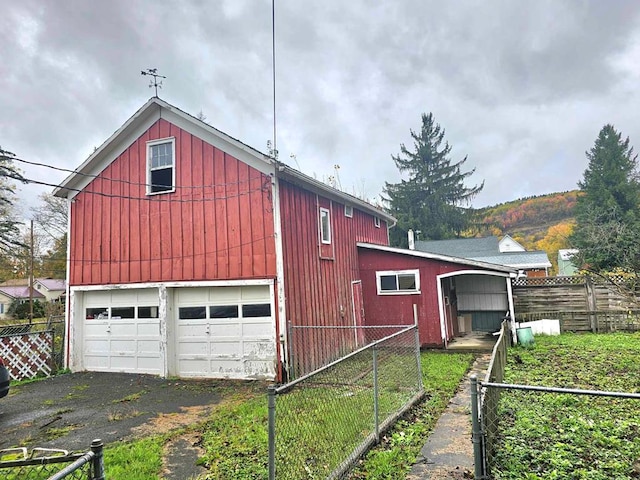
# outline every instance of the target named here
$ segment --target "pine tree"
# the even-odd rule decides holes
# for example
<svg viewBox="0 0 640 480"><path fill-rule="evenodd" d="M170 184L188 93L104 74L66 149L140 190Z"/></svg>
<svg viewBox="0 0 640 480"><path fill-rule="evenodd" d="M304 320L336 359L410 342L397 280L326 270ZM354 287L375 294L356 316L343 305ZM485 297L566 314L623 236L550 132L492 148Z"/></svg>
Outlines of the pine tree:
<svg viewBox="0 0 640 480"><path fill-rule="evenodd" d="M640 268L640 187L638 176L638 162L628 138L623 140L621 134L611 125L605 125L601 130L593 147L585 154L589 162L579 185L582 194L578 197L576 208L576 225L571 240L572 245L581 252L574 259L578 266L599 273L619 269L637 273Z"/></svg>
<svg viewBox="0 0 640 480"><path fill-rule="evenodd" d="M17 221L13 206L15 199L15 181L25 182L24 178L13 163L14 154L4 150L0 146L0 253L9 253L16 247L22 247L23 243L20 239L20 232L18 226L22 223Z"/></svg>
<svg viewBox="0 0 640 480"><path fill-rule="evenodd" d="M472 210L468 208L470 201L482 190L484 183L471 187L465 186L465 180L474 173L475 169L461 173L461 168L467 159L466 155L460 162L452 162L450 157L451 147L444 139L445 131L434 119L433 114L422 114L422 126L419 132L411 131L411 135L414 141L414 148L412 152L401 143L401 153L392 157L399 171L407 175L408 179L394 184L385 182L385 194L389 212L397 218L398 222L395 228L390 230L391 245L403 247L407 245L407 230L421 231L420 239L443 239L457 237L470 226L472 219Z"/></svg>

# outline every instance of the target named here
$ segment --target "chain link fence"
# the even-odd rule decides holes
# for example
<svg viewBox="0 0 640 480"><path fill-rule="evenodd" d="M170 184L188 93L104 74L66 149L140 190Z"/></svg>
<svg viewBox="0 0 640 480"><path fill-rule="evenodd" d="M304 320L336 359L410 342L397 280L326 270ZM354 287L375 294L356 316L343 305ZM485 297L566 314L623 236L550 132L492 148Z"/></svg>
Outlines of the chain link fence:
<svg viewBox="0 0 640 480"><path fill-rule="evenodd" d="M296 326L289 323L289 359L290 369L288 373L291 380L316 370L362 347L400 331L406 329L409 325L357 326L328 325L324 326Z"/></svg>
<svg viewBox="0 0 640 480"><path fill-rule="evenodd" d="M507 324L504 322L500 337L494 348L491 361L484 381L471 377L472 440L474 448L474 479L510 478L569 478L597 480L606 480L614 478L640 478L640 393L629 393L509 384L503 383L511 337Z"/></svg>
<svg viewBox="0 0 640 480"><path fill-rule="evenodd" d="M538 475L530 478L569 478L597 480L640 478L640 394L520 385L488 383L481 382L482 387L486 393L501 391L501 398L494 415L483 417L481 425L485 432L494 432L493 437L487 436L487 455L484 460L485 470L480 478L527 478L531 475Z"/></svg>
<svg viewBox="0 0 640 480"><path fill-rule="evenodd" d="M89 451L85 453L71 453L66 450L35 448L30 452L25 448L15 448L0 450L0 478L10 480L104 480L103 445L102 440L94 440Z"/></svg>
<svg viewBox="0 0 640 480"><path fill-rule="evenodd" d="M290 480L317 478L343 478L364 452L380 440L380 435L424 395L422 380L418 334L417 326L406 327L402 330L376 341L336 361L285 385L269 388L269 477Z"/></svg>

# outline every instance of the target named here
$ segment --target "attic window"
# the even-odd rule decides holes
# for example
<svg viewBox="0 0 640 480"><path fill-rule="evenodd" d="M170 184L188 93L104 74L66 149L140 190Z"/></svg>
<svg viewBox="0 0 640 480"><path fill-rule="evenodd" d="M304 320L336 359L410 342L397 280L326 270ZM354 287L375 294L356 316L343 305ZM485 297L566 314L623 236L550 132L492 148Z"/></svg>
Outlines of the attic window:
<svg viewBox="0 0 640 480"><path fill-rule="evenodd" d="M345 205L345 208L344 213L345 217L352 218L353 216L353 206L349 205Z"/></svg>
<svg viewBox="0 0 640 480"><path fill-rule="evenodd" d="M148 167L147 174L147 194L169 193L175 191L175 138L169 138L147 142L147 163Z"/></svg>
<svg viewBox="0 0 640 480"><path fill-rule="evenodd" d="M420 294L420 278L418 270L402 270L400 271L380 271L376 272L377 289L379 295L400 294Z"/></svg>
<svg viewBox="0 0 640 480"><path fill-rule="evenodd" d="M374 225L376 228L380 228L381 225L380 218L376 216L374 218Z"/></svg>

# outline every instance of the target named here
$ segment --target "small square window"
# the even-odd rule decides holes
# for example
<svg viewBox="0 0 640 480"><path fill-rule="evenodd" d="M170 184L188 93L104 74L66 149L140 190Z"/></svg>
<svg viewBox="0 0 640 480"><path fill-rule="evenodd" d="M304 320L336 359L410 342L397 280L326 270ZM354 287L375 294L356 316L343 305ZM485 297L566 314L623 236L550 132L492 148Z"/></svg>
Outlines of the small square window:
<svg viewBox="0 0 640 480"><path fill-rule="evenodd" d="M147 143L147 194L169 193L175 191L175 139L170 139L158 140Z"/></svg>
<svg viewBox="0 0 640 480"><path fill-rule="evenodd" d="M147 306L145 307L142 306L138 307L138 318L141 319L148 319L159 318L159 314L158 310L159 310L157 306Z"/></svg>
<svg viewBox="0 0 640 480"><path fill-rule="evenodd" d="M331 244L331 234L330 215L330 211L325 208L320 208L320 230L321 242L324 244Z"/></svg>
<svg viewBox="0 0 640 480"><path fill-rule="evenodd" d="M344 213L345 217L352 218L353 216L353 207L350 205L345 205L345 208Z"/></svg>

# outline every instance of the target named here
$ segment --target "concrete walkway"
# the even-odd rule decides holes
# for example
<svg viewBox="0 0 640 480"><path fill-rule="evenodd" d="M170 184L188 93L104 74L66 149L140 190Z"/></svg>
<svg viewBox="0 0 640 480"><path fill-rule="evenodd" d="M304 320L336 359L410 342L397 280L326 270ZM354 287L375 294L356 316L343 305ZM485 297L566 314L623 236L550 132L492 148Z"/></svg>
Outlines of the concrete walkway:
<svg viewBox="0 0 640 480"><path fill-rule="evenodd" d="M475 374L482 380L486 374L491 356L488 352L477 357L471 369L461 383L456 394L452 399L436 424L416 463L408 476L406 480L426 480L459 479L473 478L473 448L471 440L470 389L470 375Z"/></svg>

